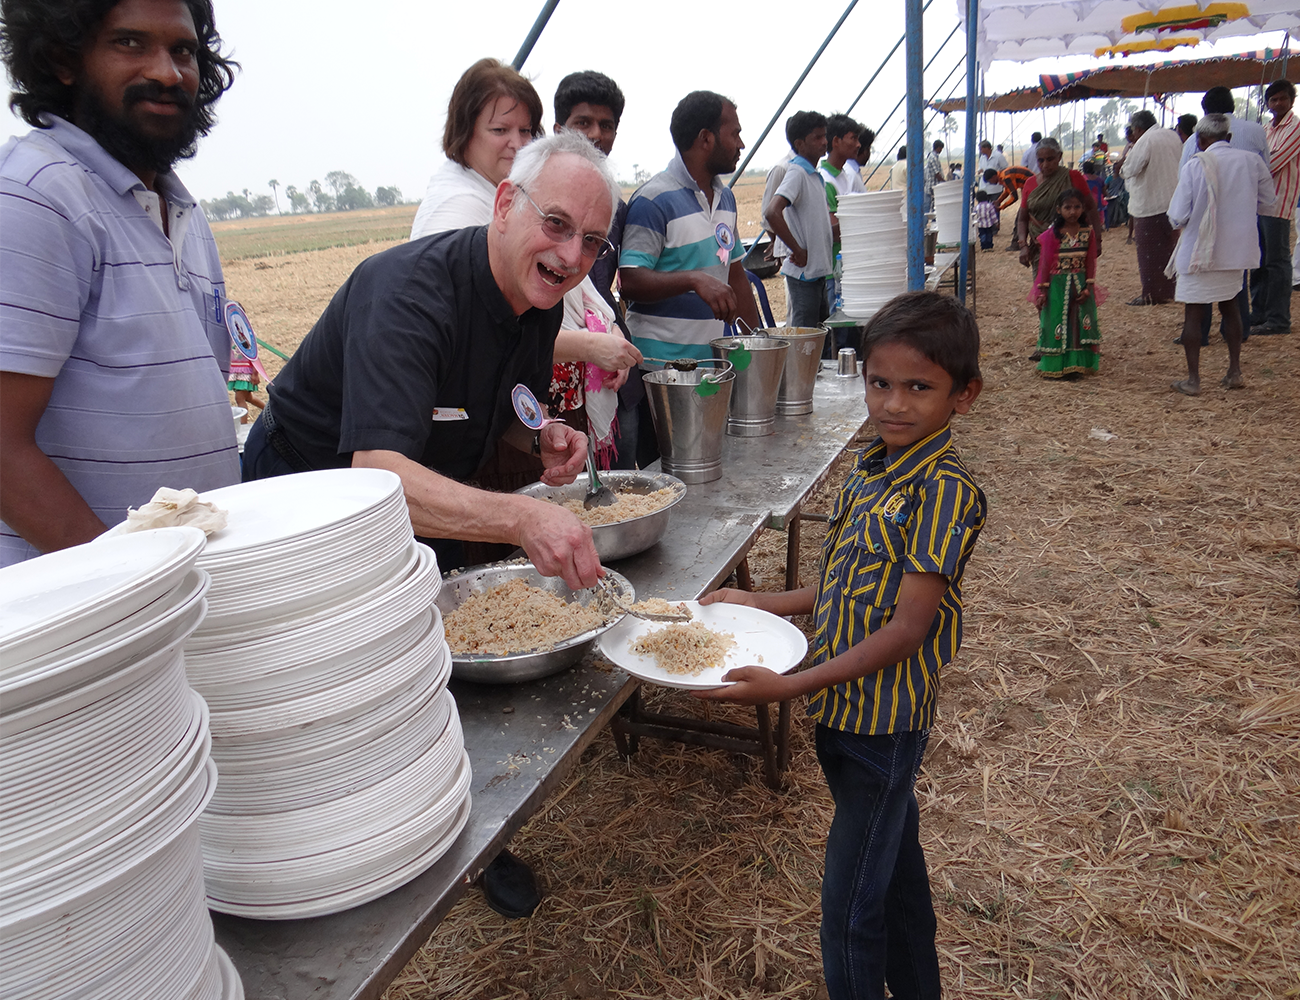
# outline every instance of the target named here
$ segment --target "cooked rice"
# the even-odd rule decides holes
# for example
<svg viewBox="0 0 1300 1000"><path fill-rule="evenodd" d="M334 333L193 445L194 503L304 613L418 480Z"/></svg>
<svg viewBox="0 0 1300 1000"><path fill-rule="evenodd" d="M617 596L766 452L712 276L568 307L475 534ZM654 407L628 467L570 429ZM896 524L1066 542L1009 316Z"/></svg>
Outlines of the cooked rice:
<svg viewBox="0 0 1300 1000"><path fill-rule="evenodd" d="M726 655L736 644L733 633L713 631L697 620L686 624L672 624L642 636L632 643L630 648L635 653L654 656L656 665L667 673L697 675L707 669L724 667Z"/></svg>
<svg viewBox="0 0 1300 1000"><path fill-rule="evenodd" d="M675 615L680 616L685 620L689 620L691 616L690 609L683 603L671 603L661 598L647 598L630 605L633 611L645 614L666 615Z"/></svg>
<svg viewBox="0 0 1300 1000"><path fill-rule="evenodd" d="M678 495L678 490L672 485L647 494L639 494L628 492L615 492L616 500L613 504L585 509L583 499L564 500L560 505L574 513L585 523L592 526L612 524L632 520L658 511L669 505Z"/></svg>
<svg viewBox="0 0 1300 1000"><path fill-rule="evenodd" d="M443 618L447 641L453 653L499 655L549 649L564 641L601 625L605 619L600 612L577 603L567 603L556 594L529 585L521 578L513 578L483 592L472 595L456 609Z"/></svg>

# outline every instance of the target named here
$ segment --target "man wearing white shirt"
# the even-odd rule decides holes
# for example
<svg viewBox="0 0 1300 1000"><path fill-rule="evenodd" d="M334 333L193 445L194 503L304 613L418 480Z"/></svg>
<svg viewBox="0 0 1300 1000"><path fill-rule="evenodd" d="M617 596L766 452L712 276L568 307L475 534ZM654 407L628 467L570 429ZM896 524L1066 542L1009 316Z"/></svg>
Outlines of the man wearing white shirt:
<svg viewBox="0 0 1300 1000"><path fill-rule="evenodd" d="M1223 114L1228 116L1230 124L1229 145L1233 148L1257 153L1266 164L1269 160L1268 140L1262 125L1232 115L1235 105L1230 88L1219 86L1206 91L1201 103L1204 114ZM1247 278L1243 278L1243 285L1237 301L1243 317L1243 342L1249 338L1249 316L1250 304ZM1198 138L1194 133L1184 144L1180 162L1180 170L1199 151ZM1207 346L1213 310L1205 308L1202 312L1201 346ZM1221 322L1220 332L1226 340L1225 324Z"/></svg>
<svg viewBox="0 0 1300 1000"><path fill-rule="evenodd" d="M1182 144L1173 130L1156 128L1156 118L1148 109L1133 113L1129 123L1136 140L1123 161L1121 175L1130 194L1129 213L1135 220L1134 233L1142 291L1140 296L1130 301L1129 305L1149 305L1166 303L1173 299L1174 283L1163 274L1176 242L1167 213L1171 198L1178 183Z"/></svg>
<svg viewBox="0 0 1300 1000"><path fill-rule="evenodd" d="M1272 206L1276 195L1270 171L1256 154L1229 146L1230 120L1226 114L1208 114L1197 124L1196 135L1200 152L1184 167L1167 211L1171 224L1184 231L1172 262L1177 274L1176 300L1186 303L1182 342L1187 359L1188 377L1171 385L1176 392L1194 396L1200 393L1199 365L1201 316L1218 301L1229 351L1229 368L1220 385L1229 390L1246 387L1240 369L1240 351L1243 329L1236 299L1244 272L1258 264L1260 253L1254 216Z"/></svg>
<svg viewBox="0 0 1300 1000"><path fill-rule="evenodd" d="M1037 169L1037 147L1042 138L1041 132L1033 132L1031 136L1031 143L1022 156L1021 166L1036 171Z"/></svg>
<svg viewBox="0 0 1300 1000"><path fill-rule="evenodd" d="M983 140L979 147L980 152L977 163L976 179L982 178L987 169L997 170L999 174L1008 166L1006 158L1001 152L995 152L990 140Z"/></svg>

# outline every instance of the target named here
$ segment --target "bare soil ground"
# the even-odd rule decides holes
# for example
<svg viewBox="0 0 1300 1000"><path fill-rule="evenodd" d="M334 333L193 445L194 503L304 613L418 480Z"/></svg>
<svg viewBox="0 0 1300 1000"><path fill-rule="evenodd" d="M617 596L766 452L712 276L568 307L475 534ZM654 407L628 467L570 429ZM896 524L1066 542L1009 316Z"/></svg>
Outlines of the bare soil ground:
<svg viewBox="0 0 1300 1000"><path fill-rule="evenodd" d="M1227 393L1216 386L1227 357L1218 336L1203 357L1205 395L1191 400L1168 390L1182 373L1179 306L1127 307L1137 290L1135 256L1121 234L1109 233L1098 277L1111 291L1100 313L1104 344L1101 376L1072 384L1039 380L1030 361L1036 317L1024 298L1030 280L1006 246L1006 224L998 248L977 258L984 394L956 428L957 444L988 495L991 515L966 577L966 643L943 677L939 716L918 788L947 995L954 998L1281 998L1300 993L1300 334L1250 340L1242 358L1248 389ZM595 740L571 778L511 844L539 873L547 896L531 920L506 921L472 888L386 993L386 999L818 997L822 989L817 936L821 857L832 807L811 748L811 729L797 708L792 765L781 793L767 790L752 759L646 740L632 760L621 760L607 731ZM243 301L262 337L289 352L354 265L385 242L227 263L230 295ZM750 557L759 589L780 588L785 538L769 533ZM679 712L704 712L703 705L678 693L651 691L652 704ZM802 578L814 578L819 526L805 525ZM741 227L757 220L756 196L740 189ZM809 508L826 512L848 459Z"/></svg>

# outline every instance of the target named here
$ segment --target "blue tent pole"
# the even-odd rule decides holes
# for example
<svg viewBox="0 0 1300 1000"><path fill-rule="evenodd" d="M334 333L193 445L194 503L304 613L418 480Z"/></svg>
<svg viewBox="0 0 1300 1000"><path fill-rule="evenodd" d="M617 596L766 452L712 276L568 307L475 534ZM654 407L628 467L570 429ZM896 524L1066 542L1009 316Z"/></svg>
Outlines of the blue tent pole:
<svg viewBox="0 0 1300 1000"><path fill-rule="evenodd" d="M961 252L958 283L960 300L965 304L970 261L971 196L976 161L977 123L976 92L978 68L977 49L979 0L967 0L966 116L965 153L963 172L963 212L961 230Z"/></svg>
<svg viewBox="0 0 1300 1000"><path fill-rule="evenodd" d="M546 0L542 10L539 14L528 34L511 64L516 71L520 71L535 44L545 27L550 17L558 5L559 0Z"/></svg>
<svg viewBox="0 0 1300 1000"><path fill-rule="evenodd" d="M848 115L858 103L904 41L905 35L899 38L885 58L844 113ZM923 9L923 13L927 10L934 0L927 0Z"/></svg>
<svg viewBox="0 0 1300 1000"><path fill-rule="evenodd" d="M758 139L750 149L748 154L732 176L728 186L733 187L748 165L805 79L850 13L856 5L857 0L850 0L849 4L793 86Z"/></svg>
<svg viewBox="0 0 1300 1000"><path fill-rule="evenodd" d="M908 288L913 291L923 289L925 284L924 255L924 234L926 219L924 212L923 183L924 155L922 150L923 138L923 37L921 0L905 0L906 76L907 97L906 104L908 161L907 181L908 253Z"/></svg>

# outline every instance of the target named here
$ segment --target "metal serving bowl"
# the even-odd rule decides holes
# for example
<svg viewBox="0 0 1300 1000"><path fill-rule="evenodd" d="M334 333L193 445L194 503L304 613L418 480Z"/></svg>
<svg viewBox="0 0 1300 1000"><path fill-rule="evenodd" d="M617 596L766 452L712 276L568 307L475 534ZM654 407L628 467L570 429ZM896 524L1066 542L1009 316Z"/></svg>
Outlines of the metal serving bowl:
<svg viewBox="0 0 1300 1000"><path fill-rule="evenodd" d="M617 494L645 495L667 487L673 487L678 493L666 506L650 514L617 523L592 526L594 546L603 563L612 562L640 552L655 544L664 534L668 525L671 510L686 493L686 485L677 477L664 473L654 473L632 470L612 470L598 474L600 481ZM587 491L588 476L584 473L568 486L552 487L539 482L515 491L520 494L561 503L570 500L583 500Z"/></svg>
<svg viewBox="0 0 1300 1000"><path fill-rule="evenodd" d="M474 682L493 684L522 682L552 675L573 665L583 657L598 637L621 620L621 613L606 624L564 641L547 650L498 655L453 653L452 677ZM577 601L585 606L599 593L596 589L571 590L559 577L543 577L531 563L496 563L470 568L445 576L435 603L444 615L454 610L472 594L483 592L514 577L521 577L530 585L555 593L566 601ZM631 583L619 573L606 570L617 594L629 602L635 601L635 592Z"/></svg>

